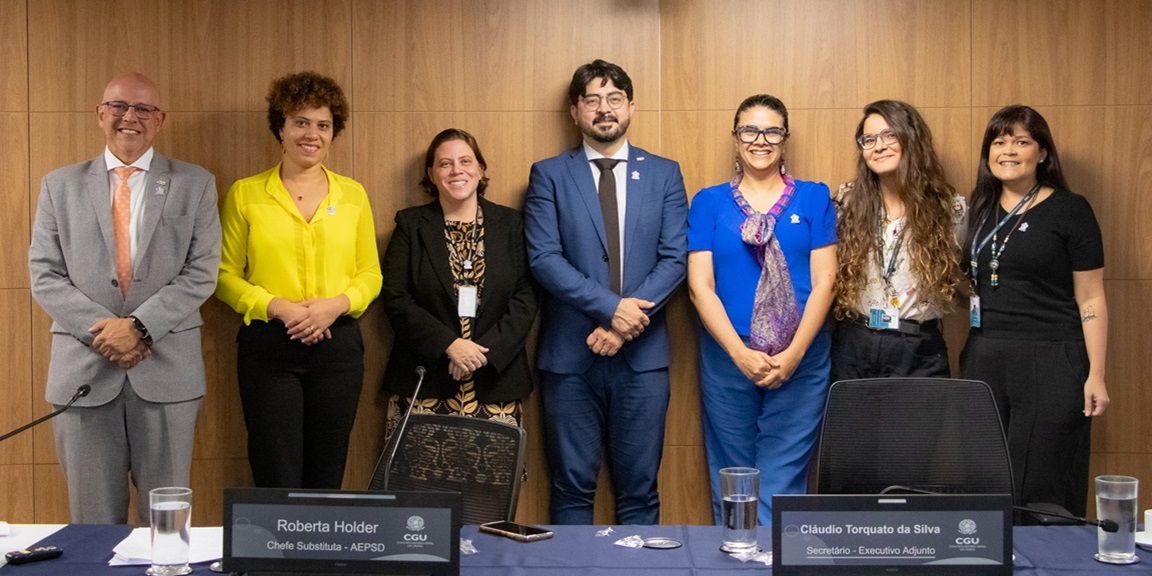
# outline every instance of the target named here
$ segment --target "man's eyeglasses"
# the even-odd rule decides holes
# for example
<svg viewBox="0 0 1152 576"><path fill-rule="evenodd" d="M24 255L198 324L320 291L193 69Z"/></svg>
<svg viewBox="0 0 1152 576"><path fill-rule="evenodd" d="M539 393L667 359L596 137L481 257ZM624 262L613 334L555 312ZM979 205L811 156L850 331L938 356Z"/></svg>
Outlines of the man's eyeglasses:
<svg viewBox="0 0 1152 576"><path fill-rule="evenodd" d="M125 116L130 108L134 110L135 115L138 119L145 120L150 119L155 113L160 112L159 108L154 106L143 104L131 104L121 101L109 101L100 104L106 106L113 117L121 117Z"/></svg>
<svg viewBox="0 0 1152 576"><path fill-rule="evenodd" d="M602 101L606 101L609 107L614 110L619 109L628 101L627 97L624 93L618 92L613 92L604 97L597 95L588 95L581 97L581 101L586 108L591 109L598 109Z"/></svg>
<svg viewBox="0 0 1152 576"><path fill-rule="evenodd" d="M858 145L865 150L871 149L875 147L878 140L882 141L887 146L892 146L898 144L899 140L897 134L891 130L885 130L877 134L862 134L857 140Z"/></svg>
<svg viewBox="0 0 1152 576"><path fill-rule="evenodd" d="M787 135L787 130L780 127L771 127L763 129L759 129L753 126L739 126L733 132L742 143L749 144L755 143L762 133L766 142L773 145L782 143Z"/></svg>

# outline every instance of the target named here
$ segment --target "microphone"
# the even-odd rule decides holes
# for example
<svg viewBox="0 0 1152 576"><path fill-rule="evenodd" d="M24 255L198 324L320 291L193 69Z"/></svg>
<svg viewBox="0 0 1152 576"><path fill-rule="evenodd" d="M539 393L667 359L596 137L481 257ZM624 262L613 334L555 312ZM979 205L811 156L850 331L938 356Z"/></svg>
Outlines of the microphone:
<svg viewBox="0 0 1152 576"><path fill-rule="evenodd" d="M69 401L61 408L51 413L33 421L0 437L1 442L41 423L45 421L53 418L69 409L78 399L87 396L91 391L91 386L87 384L79 386Z"/></svg>
<svg viewBox="0 0 1152 576"><path fill-rule="evenodd" d="M388 485L388 480L390 473L390 469L402 440L407 424L412 413L414 406L418 400L418 396L426 373L425 367L421 365L416 367L415 372L418 378L415 388L406 411L404 415L398 423L389 441L391 447L386 456L382 456L381 460L376 467L383 466L383 482L385 489Z"/></svg>
<svg viewBox="0 0 1152 576"><path fill-rule="evenodd" d="M1108 533L1116 533L1119 529L1119 525L1116 521L1108 519L1092 519L1068 514L1061 507L1051 504L1030 504L1034 507L1016 506L1012 506L1016 510L1033 513L1042 516L1049 516L1068 520L1072 520L1082 524L1086 524L1096 526Z"/></svg>
<svg viewBox="0 0 1152 576"><path fill-rule="evenodd" d="M1015 505L1011 506L1014 510L1031 513L1043 516L1049 516L1062 519L1075 521L1081 524L1096 526L1108 533L1116 533L1119 529L1119 525L1116 521L1108 519L1091 519L1084 517L1071 515L1055 504L1031 504L1038 507L1030 507ZM898 485L894 485L886 488L879 493L883 495L897 490L916 494L941 495L940 493Z"/></svg>

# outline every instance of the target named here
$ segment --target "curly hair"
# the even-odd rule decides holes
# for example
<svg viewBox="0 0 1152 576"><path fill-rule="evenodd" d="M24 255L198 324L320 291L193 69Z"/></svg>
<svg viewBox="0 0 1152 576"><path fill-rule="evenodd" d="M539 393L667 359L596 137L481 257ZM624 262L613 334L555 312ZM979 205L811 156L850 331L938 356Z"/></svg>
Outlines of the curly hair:
<svg viewBox="0 0 1152 576"><path fill-rule="evenodd" d="M314 72L307 71L287 75L273 80L267 96L268 108L267 116L270 130L279 142L281 139L280 131L284 127L287 116L307 108L318 108L327 107L333 116L333 139L341 133L349 116L349 107L342 88L333 79Z"/></svg>
<svg viewBox="0 0 1152 576"><path fill-rule="evenodd" d="M960 248L953 221L954 188L946 181L944 170L934 150L930 129L916 109L907 103L890 100L881 100L866 105L855 133L857 140L863 132L864 122L873 113L883 118L898 138L902 152L896 175L899 186L897 192L906 207L907 221L905 246L921 298L930 305L950 310L961 279L959 259ZM861 149L857 161L856 178L851 184L852 190L841 199L837 230L839 263L834 309L837 318L843 319L856 313L869 278L869 270L875 266L875 254L879 244L877 224L883 216L884 204L878 176L868 168Z"/></svg>
<svg viewBox="0 0 1152 576"><path fill-rule="evenodd" d="M438 197L439 192L428 173L435 160L435 152L443 143L454 140L461 140L470 147L477 162L485 173L478 184L477 189L477 194L483 196L490 179L486 174L487 164L475 137L465 130L454 128L448 128L440 132L433 138L426 151L422 172L422 178L418 184L419 188L433 198Z"/></svg>

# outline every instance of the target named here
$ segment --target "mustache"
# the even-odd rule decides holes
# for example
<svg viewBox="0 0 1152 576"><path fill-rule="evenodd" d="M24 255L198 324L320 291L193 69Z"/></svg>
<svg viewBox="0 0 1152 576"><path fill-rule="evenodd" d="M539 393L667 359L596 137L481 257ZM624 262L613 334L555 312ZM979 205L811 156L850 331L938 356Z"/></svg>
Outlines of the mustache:
<svg viewBox="0 0 1152 576"><path fill-rule="evenodd" d="M608 121L619 122L614 113L603 113L601 114L597 114L594 119L593 123L599 123L604 121Z"/></svg>

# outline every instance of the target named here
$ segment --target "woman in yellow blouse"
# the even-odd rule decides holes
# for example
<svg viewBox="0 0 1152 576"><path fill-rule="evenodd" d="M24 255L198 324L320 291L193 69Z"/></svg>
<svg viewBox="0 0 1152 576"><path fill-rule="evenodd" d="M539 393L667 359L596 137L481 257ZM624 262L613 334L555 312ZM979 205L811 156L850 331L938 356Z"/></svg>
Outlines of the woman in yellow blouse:
<svg viewBox="0 0 1152 576"><path fill-rule="evenodd" d="M269 127L282 146L281 163L266 172L234 182L220 211L224 242L216 296L243 315L245 324L237 334L239 387L248 433L249 459L256 487L340 488L363 377L363 345L358 324L354 321L379 294L382 283L373 218L365 191L358 182L327 170L322 164L349 115L343 91L332 79L306 71L274 80L267 98Z"/></svg>

